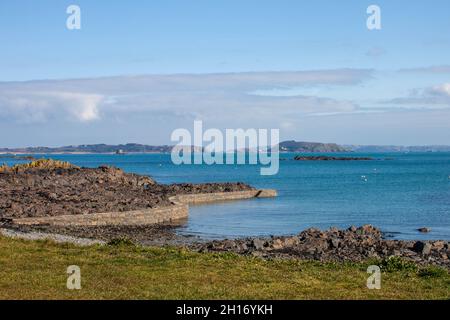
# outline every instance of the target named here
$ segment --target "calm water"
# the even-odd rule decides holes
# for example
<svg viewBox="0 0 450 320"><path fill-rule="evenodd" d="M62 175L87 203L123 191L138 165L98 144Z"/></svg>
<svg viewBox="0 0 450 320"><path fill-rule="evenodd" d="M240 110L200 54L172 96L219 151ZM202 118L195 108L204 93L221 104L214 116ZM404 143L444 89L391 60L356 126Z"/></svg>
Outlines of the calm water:
<svg viewBox="0 0 450 320"><path fill-rule="evenodd" d="M226 165L208 166L204 165L176 166L171 163L170 155L156 154L134 155L52 155L47 157L68 161L81 166L94 167L103 164L114 165L130 172L149 175L161 183L242 181L259 188L273 188L278 190L279 198L246 200L191 207L188 222L179 229L180 233L216 238L280 234L294 234L309 227L327 228L331 226L345 227L370 223L391 234L394 238L405 239L450 239L450 153L396 154L352 154L352 156L371 156L378 159L393 158L389 160L363 161L302 162L292 160L294 154L283 154L279 173L274 176L259 176L259 166L241 165L232 166ZM431 227L433 232L423 235L415 230L424 226ZM14 163L1 158L0 162ZM367 181L361 177L366 175Z"/></svg>

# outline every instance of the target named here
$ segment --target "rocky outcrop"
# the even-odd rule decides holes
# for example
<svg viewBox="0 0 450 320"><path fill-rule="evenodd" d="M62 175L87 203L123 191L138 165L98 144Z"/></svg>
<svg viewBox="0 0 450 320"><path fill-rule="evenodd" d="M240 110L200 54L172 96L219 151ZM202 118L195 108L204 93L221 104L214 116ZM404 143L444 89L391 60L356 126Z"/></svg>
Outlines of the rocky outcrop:
<svg viewBox="0 0 450 320"><path fill-rule="evenodd" d="M45 170L70 169L75 169L80 168L67 162L50 159L37 159L37 160L22 164L17 164L11 167L5 164L5 165L0 166L0 173L30 173ZM32 156L30 160L34 159Z"/></svg>
<svg viewBox="0 0 450 320"><path fill-rule="evenodd" d="M293 257L307 260L330 261L347 261L358 262L374 258L381 259L396 256L421 264L435 264L450 268L450 243L445 241L414 241L384 240L380 230L370 225L359 227L351 227L345 230L334 228L324 231L314 228L308 229L294 236L262 238L252 238L233 240L212 241L205 244L197 245L195 249L201 251L229 251L241 254L250 254L265 257Z"/></svg>
<svg viewBox="0 0 450 320"><path fill-rule="evenodd" d="M0 154L0 159L4 159L25 160L35 160L37 159L33 156L27 155L18 155L7 153L3 154ZM1 167L5 167L4 165Z"/></svg>
<svg viewBox="0 0 450 320"><path fill-rule="evenodd" d="M0 219L87 214L106 212L120 212L142 210L171 205L170 197L175 195L242 191L255 190L251 187L242 183L177 184L169 185L157 184L151 177L126 173L114 167L102 166L98 168L80 168L64 162L49 160L43 161L39 161L6 169L0 172Z"/></svg>
<svg viewBox="0 0 450 320"><path fill-rule="evenodd" d="M279 150L283 152L347 152L347 149L334 143L328 143L306 142L299 142L292 140L290 141L284 141L279 144Z"/></svg>

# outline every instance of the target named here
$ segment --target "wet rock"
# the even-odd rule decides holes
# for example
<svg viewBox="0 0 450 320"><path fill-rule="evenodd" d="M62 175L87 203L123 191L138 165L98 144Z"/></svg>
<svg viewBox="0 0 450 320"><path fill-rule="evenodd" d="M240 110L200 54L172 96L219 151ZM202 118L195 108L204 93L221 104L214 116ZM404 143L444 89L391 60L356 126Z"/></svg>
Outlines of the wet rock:
<svg viewBox="0 0 450 320"><path fill-rule="evenodd" d="M418 229L417 230L422 233L427 233L431 232L431 228L426 227L423 227Z"/></svg>

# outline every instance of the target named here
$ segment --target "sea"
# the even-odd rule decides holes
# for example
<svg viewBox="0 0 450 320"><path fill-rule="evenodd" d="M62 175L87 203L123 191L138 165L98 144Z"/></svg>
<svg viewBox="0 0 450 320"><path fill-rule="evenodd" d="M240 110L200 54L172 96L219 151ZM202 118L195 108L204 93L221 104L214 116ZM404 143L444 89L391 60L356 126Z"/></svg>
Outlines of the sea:
<svg viewBox="0 0 450 320"><path fill-rule="evenodd" d="M261 176L259 165L174 165L169 154L54 154L33 156L68 161L78 166L95 167L102 165L113 165L127 172L148 175L160 183L244 182L258 188L269 188L278 190L278 197L272 198L232 201L203 205L191 206L189 217L186 222L177 228L177 233L211 239L238 238L251 236L292 235L310 227L325 229L334 226L341 228L370 224L380 228L389 238L398 239L428 240L435 239L450 240L450 153L431 152L427 153L374 153L328 154L334 156L373 157L373 161L294 161L295 153L280 153L280 168L278 174L271 176ZM3 158L0 161L10 165L26 161ZM416 230L422 227L432 228L430 233L421 233Z"/></svg>

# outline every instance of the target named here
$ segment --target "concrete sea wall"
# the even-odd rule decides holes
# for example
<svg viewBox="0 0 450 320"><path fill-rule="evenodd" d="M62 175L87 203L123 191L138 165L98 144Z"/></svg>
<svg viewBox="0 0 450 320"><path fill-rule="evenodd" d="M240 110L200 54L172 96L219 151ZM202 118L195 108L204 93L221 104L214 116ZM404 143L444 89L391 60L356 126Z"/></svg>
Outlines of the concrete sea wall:
<svg viewBox="0 0 450 320"><path fill-rule="evenodd" d="M193 205L197 204L233 200L256 198L273 197L277 196L277 191L269 189L257 190L230 192L181 195L170 198L172 202L172 206L144 209L131 211L99 213L76 215L66 215L46 217L38 217L13 219L12 223L23 225L37 225L41 224L61 226L90 226L113 225L147 225L152 224L165 223L187 218L189 213L189 204Z"/></svg>

